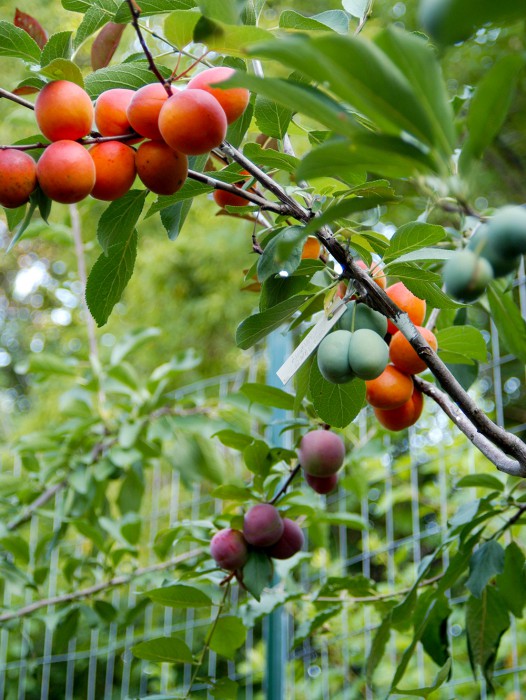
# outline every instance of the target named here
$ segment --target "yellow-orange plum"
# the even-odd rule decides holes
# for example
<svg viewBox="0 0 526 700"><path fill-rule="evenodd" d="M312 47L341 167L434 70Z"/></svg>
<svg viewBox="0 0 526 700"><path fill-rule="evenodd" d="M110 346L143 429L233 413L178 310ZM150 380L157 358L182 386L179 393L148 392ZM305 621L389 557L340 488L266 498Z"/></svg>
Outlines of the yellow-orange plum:
<svg viewBox="0 0 526 700"><path fill-rule="evenodd" d="M35 116L41 132L51 141L68 140L75 140L83 137L91 132L94 114L94 109L90 98L86 91L75 83L63 79L46 84L38 94L35 104Z"/></svg>
<svg viewBox="0 0 526 700"><path fill-rule="evenodd" d="M9 208L16 208L26 203L37 184L36 165L35 161L26 153L13 149L0 150L0 205Z"/></svg>
<svg viewBox="0 0 526 700"><path fill-rule="evenodd" d="M113 136L124 135L133 131L127 116L127 110L135 94L134 90L122 88L114 88L101 93L96 102L95 107L95 123L98 130L102 136Z"/></svg>
<svg viewBox="0 0 526 700"><path fill-rule="evenodd" d="M175 94L164 103L159 116L159 128L163 139L175 150L188 155L197 155L206 153L220 145L225 137L227 128L227 122L224 110L216 99L206 91L199 89L188 89Z"/></svg>
<svg viewBox="0 0 526 700"><path fill-rule="evenodd" d="M158 124L159 116L162 107L169 97L163 85L159 82L143 86L134 95L127 109L127 118L132 128L141 135L154 140L161 140L161 135Z"/></svg>
<svg viewBox="0 0 526 700"><path fill-rule="evenodd" d="M91 194L94 198L106 201L112 201L118 199L128 192L132 185L136 176L135 157L135 151L125 144L117 141L109 141L96 144L89 152L95 165L96 173L96 180Z"/></svg>
<svg viewBox="0 0 526 700"><path fill-rule="evenodd" d="M137 172L144 185L154 193L162 195L171 195L178 191L185 182L188 172L188 160L187 156L172 149L164 141L149 141L141 144L137 150L136 159Z"/></svg>
<svg viewBox="0 0 526 700"><path fill-rule="evenodd" d="M211 68L205 70L194 77L188 84L188 88L205 90L217 99L224 111L229 124L236 120L246 109L249 101L250 95L248 90L244 88L232 88L210 87L216 83L220 83L229 79L236 72L232 68L225 66Z"/></svg>
<svg viewBox="0 0 526 700"><path fill-rule="evenodd" d="M48 146L37 163L37 175L41 188L46 195L55 201L63 203L75 203L87 197L91 192L95 184L96 172L93 160L89 152L80 144L70 140L60 140Z"/></svg>

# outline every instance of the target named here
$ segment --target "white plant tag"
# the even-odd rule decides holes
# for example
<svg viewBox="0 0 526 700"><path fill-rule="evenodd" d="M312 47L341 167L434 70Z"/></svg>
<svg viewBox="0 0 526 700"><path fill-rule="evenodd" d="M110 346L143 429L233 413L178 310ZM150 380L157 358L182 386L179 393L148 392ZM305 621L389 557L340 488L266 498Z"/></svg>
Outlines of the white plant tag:
<svg viewBox="0 0 526 700"><path fill-rule="evenodd" d="M283 364L277 372L277 375L283 384L286 385L303 364L314 351L325 336L337 322L346 310L347 306L343 299L337 298L331 305L325 314Z"/></svg>

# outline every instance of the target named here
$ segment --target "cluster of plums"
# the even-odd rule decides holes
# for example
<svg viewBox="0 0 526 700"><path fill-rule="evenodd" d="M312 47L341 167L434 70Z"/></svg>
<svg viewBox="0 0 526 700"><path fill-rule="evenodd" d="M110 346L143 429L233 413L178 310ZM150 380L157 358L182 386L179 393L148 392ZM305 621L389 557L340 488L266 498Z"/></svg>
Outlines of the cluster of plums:
<svg viewBox="0 0 526 700"><path fill-rule="evenodd" d="M453 298L462 302L472 302L481 296L492 279L505 276L518 268L521 256L526 253L526 209L519 206L506 206L498 211L487 224L483 224L471 238L466 249L458 252L444 265L443 274L446 292Z"/></svg>
<svg viewBox="0 0 526 700"><path fill-rule="evenodd" d="M210 87L227 79L235 72L226 66L204 70L193 78L185 89L171 87L171 96L160 82L149 84L137 90L118 88L107 90L99 96L94 106L87 92L77 84L64 80L47 83L38 94L34 108L36 121L41 132L52 143L46 146L37 163L27 152L13 148L0 150L0 203L5 207L14 208L25 204L38 184L49 198L60 203L75 203L90 195L100 200L113 201L123 196L131 187L137 174L148 189L157 194L170 195L179 190L187 177L189 155L204 154L219 146L225 137L228 124L236 120L246 109L250 94L245 88L226 88ZM94 125L99 134L110 139L95 144L88 150L79 140L91 134ZM111 138L135 134L141 142L136 150L127 143Z"/></svg>
<svg viewBox="0 0 526 700"><path fill-rule="evenodd" d="M231 571L241 571L247 562L251 550L262 552L272 559L288 559L301 550L304 542L303 532L296 522L288 518L282 518L277 508L270 503L261 503L251 507L244 516L243 531L230 528L222 529L214 535L210 544L210 549L212 557L221 568Z"/></svg>
<svg viewBox="0 0 526 700"><path fill-rule="evenodd" d="M277 508L268 502L252 506L246 513L243 520L243 531L230 528L222 529L214 535L211 541L210 550L212 557L220 567L229 571L241 572L248 559L251 550L265 553L270 558L283 560L292 557L302 549L305 540L302 531L296 522L288 518L282 518ZM317 493L326 494L334 489L338 480L338 472L342 467L345 457L345 447L341 437L328 430L315 430L307 433L302 437L298 451L298 457L307 482Z"/></svg>
<svg viewBox="0 0 526 700"><path fill-rule="evenodd" d="M375 416L382 425L392 431L402 430L414 424L421 415L423 408L423 396L414 386L412 376L423 372L427 366L400 331L381 314L356 301L351 301L339 322L339 328L328 334L319 345L317 352L317 363L323 377L332 383L346 383L357 377L366 380L366 400L374 409ZM437 351L437 339L431 331L421 326L426 313L426 302L413 295L401 281L388 287L377 267L372 276L388 295L409 317L431 348Z"/></svg>

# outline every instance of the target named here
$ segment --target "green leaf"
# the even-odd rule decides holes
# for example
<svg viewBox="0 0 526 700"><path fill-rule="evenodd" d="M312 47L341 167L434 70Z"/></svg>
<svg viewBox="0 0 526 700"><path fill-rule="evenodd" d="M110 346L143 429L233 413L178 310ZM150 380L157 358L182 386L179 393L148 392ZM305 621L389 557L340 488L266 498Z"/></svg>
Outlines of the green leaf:
<svg viewBox="0 0 526 700"><path fill-rule="evenodd" d="M473 160L480 158L484 151L493 141L501 129L510 108L520 72L524 66L525 58L520 54L516 53L505 56L492 66L479 83L471 99L468 115L466 120L469 133L468 137L463 147L459 164L462 172L467 172Z"/></svg>
<svg viewBox="0 0 526 700"><path fill-rule="evenodd" d="M252 496L250 489L232 484L224 484L219 486L212 491L212 497L224 500L237 501L245 504Z"/></svg>
<svg viewBox="0 0 526 700"><path fill-rule="evenodd" d="M36 372L48 375L55 375L74 376L77 374L77 370L74 364L69 363L62 358L48 353L30 354L28 368L30 372Z"/></svg>
<svg viewBox="0 0 526 700"><path fill-rule="evenodd" d="M241 322L236 331L236 344L242 349L246 350L265 337L271 332L280 326L296 312L309 297L308 295L297 295L261 313L254 314Z"/></svg>
<svg viewBox="0 0 526 700"><path fill-rule="evenodd" d="M505 603L512 614L519 618L523 618L523 611L526 600L526 580L524 567L525 563L525 558L524 554L516 542L512 542L505 548L504 561L504 567L501 573L497 575L496 582L497 589L501 600Z"/></svg>
<svg viewBox="0 0 526 700"><path fill-rule="evenodd" d="M55 58L48 63L44 67L40 69L39 73L53 80L67 80L75 83L84 88L84 79L80 68L73 62L65 58Z"/></svg>
<svg viewBox="0 0 526 700"><path fill-rule="evenodd" d="M368 525L362 517L353 513L341 512L321 512L317 517L317 522L324 522L333 525L342 525L349 529L356 530L368 530Z"/></svg>
<svg viewBox="0 0 526 700"><path fill-rule="evenodd" d="M46 66L54 60L59 58L66 59L70 59L72 54L72 31L61 31L50 36L41 53L41 67Z"/></svg>
<svg viewBox="0 0 526 700"><path fill-rule="evenodd" d="M20 58L29 63L40 65L41 51L38 45L35 41L27 32L11 23L6 21L0 21L0 56L4 56Z"/></svg>
<svg viewBox="0 0 526 700"><path fill-rule="evenodd" d="M129 238L130 234L134 229L143 209L147 194L147 190L131 190L122 197L112 202L100 217L97 230L97 237L101 246L106 254L107 254L111 246L118 244Z"/></svg>
<svg viewBox="0 0 526 700"><path fill-rule="evenodd" d="M252 550L250 553L248 560L243 569L243 584L250 593L259 601L261 598L261 594L266 587L270 587L273 575L273 568L272 561L265 553Z"/></svg>
<svg viewBox="0 0 526 700"><path fill-rule="evenodd" d="M205 44L209 49L217 52L223 54L245 58L247 47L257 42L269 40L272 36L269 31L253 26L240 26L232 24L226 24L216 20L212 21L202 16L198 21L194 29L193 38L194 42Z"/></svg>
<svg viewBox="0 0 526 700"><path fill-rule="evenodd" d="M92 7L94 3L89 0L62 0L62 5L65 9L70 11L84 13L88 11Z"/></svg>
<svg viewBox="0 0 526 700"><path fill-rule="evenodd" d="M424 247L422 249L410 252L397 258L397 263L402 263L418 261L446 261L450 259L455 255L455 251L437 248L428 248Z"/></svg>
<svg viewBox="0 0 526 700"><path fill-rule="evenodd" d="M366 676L368 684L371 685L372 683L374 673L384 655L386 647L391 635L392 618L390 613L383 617L382 621L379 627L377 628L366 663Z"/></svg>
<svg viewBox="0 0 526 700"><path fill-rule="evenodd" d="M151 206L147 213L145 218L148 218L154 214L165 209L177 203L188 199L192 199L200 195L207 194L213 191L214 188L194 180L187 179L185 183L181 189L173 195L159 196L157 200Z"/></svg>
<svg viewBox="0 0 526 700"><path fill-rule="evenodd" d="M107 253L102 253L94 265L87 280L86 291L86 300L88 307L99 327L106 323L113 308L120 299L132 275L137 252L138 235L134 229L127 239L109 247Z"/></svg>
<svg viewBox="0 0 526 700"><path fill-rule="evenodd" d="M245 156L258 165L279 169L291 173L295 171L299 164L299 159L293 156L270 149L263 149L259 144L253 143L249 143L244 146L243 152Z"/></svg>
<svg viewBox="0 0 526 700"><path fill-rule="evenodd" d="M424 282L413 279L405 279L404 282L405 286L415 295L421 299L426 300L429 305L434 308L446 309L449 308L458 308L463 305L454 301L447 296L437 284L428 282Z"/></svg>
<svg viewBox="0 0 526 700"><path fill-rule="evenodd" d="M302 227L296 226L291 226L282 230L269 241L265 247L263 254L259 257L257 265L257 275L260 282L264 282L269 278L280 273L286 273L287 276L291 275L298 267L301 261L301 257L303 245L303 241L306 236Z"/></svg>
<svg viewBox="0 0 526 700"><path fill-rule="evenodd" d="M261 95L257 95L255 105L254 115L258 129L265 135L278 139L282 139L286 133L293 115L291 110Z"/></svg>
<svg viewBox="0 0 526 700"><path fill-rule="evenodd" d="M471 596L468 600L466 606L466 626L469 657L474 674L478 666L492 691L492 685L491 679L501 637L508 628L510 623L509 615L504 602L500 597L498 592L493 587L486 587L479 598Z"/></svg>
<svg viewBox="0 0 526 700"><path fill-rule="evenodd" d="M146 661L176 663L192 663L193 659L191 651L184 641L176 637L166 637L164 636L139 643L131 648L133 655L138 658Z"/></svg>
<svg viewBox="0 0 526 700"><path fill-rule="evenodd" d="M120 365L122 361L137 349L154 338L158 337L162 333L158 328L134 329L119 339L112 350L110 362L112 366Z"/></svg>
<svg viewBox="0 0 526 700"><path fill-rule="evenodd" d="M187 10L195 8L197 4L196 0L142 0L140 5L141 11L141 17L145 17L160 14L169 13L175 10ZM117 23L125 23L130 22L131 18L128 1L124 0L120 5L113 19Z"/></svg>
<svg viewBox="0 0 526 700"><path fill-rule="evenodd" d="M247 631L240 618L231 615L220 617L217 621L211 638L209 644L211 650L223 656L231 659L234 658L235 651L243 645L246 639Z"/></svg>
<svg viewBox="0 0 526 700"><path fill-rule="evenodd" d="M409 279L419 280L425 282L441 283L441 276L438 274L429 270L422 268L413 263L401 263L397 261L389 264L388 271L389 276L395 277L403 281Z"/></svg>
<svg viewBox="0 0 526 700"><path fill-rule="evenodd" d="M319 216L311 220L304 229L304 234L310 234L318 230L324 225L358 212L366 211L389 202L396 201L396 197L392 195L372 193L364 196L350 196L334 204L332 204Z"/></svg>
<svg viewBox="0 0 526 700"><path fill-rule="evenodd" d="M251 402L258 403L262 405L269 406L276 408L288 410L293 410L294 397L290 394L278 388L264 384L254 383L245 383L240 390Z"/></svg>
<svg viewBox="0 0 526 700"><path fill-rule="evenodd" d="M249 435L232 430L227 429L216 432L212 437L217 437L223 445L234 449L241 450L254 441L254 439Z"/></svg>
<svg viewBox="0 0 526 700"><path fill-rule="evenodd" d="M369 118L387 134L399 136L402 132L410 133L425 144L434 145L435 137L430 119L408 80L383 51L371 42L358 37L341 36L333 33L314 37L298 35L254 47L248 52L262 58L272 58L319 83L327 86L328 90Z"/></svg>
<svg viewBox="0 0 526 700"><path fill-rule="evenodd" d="M498 574L502 573L504 565L504 551L501 545L494 540L491 540L481 545L472 556L470 563L470 575L465 585L474 597L480 598L489 581Z"/></svg>
<svg viewBox="0 0 526 700"><path fill-rule="evenodd" d="M431 246L443 240L446 236L446 232L442 226L435 225L419 222L411 222L400 226L392 238L388 249L383 257L384 263L396 260L401 256L410 252L429 246Z"/></svg>
<svg viewBox="0 0 526 700"><path fill-rule="evenodd" d="M90 7L84 15L83 19L78 27L73 41L75 49L78 49L85 40L112 19L118 7L118 0L98 0L97 3Z"/></svg>
<svg viewBox="0 0 526 700"><path fill-rule="evenodd" d="M268 475L272 462L270 451L268 446L263 440L255 440L243 449L243 458L248 469L253 473L263 477L264 478Z"/></svg>
<svg viewBox="0 0 526 700"><path fill-rule="evenodd" d="M154 602L159 603L167 607L178 608L197 608L208 607L212 605L212 601L204 592L197 588L186 585L174 584L174 585L159 588L148 591L144 595Z"/></svg>
<svg viewBox="0 0 526 700"><path fill-rule="evenodd" d="M192 42L195 27L201 16L198 12L189 12L185 10L175 10L165 19L164 26L164 32L167 39L176 46L181 49Z"/></svg>
<svg viewBox="0 0 526 700"><path fill-rule="evenodd" d="M500 281L493 281L487 288L487 295L490 306L491 313L491 317L498 330L499 338L508 351L517 357L521 362L526 363L526 323L522 317L519 309L515 303L512 294L504 291L504 284Z"/></svg>
<svg viewBox="0 0 526 700"><path fill-rule="evenodd" d="M239 148L251 124L254 111L253 99L251 100L241 116L228 126L226 138L226 141L236 148Z"/></svg>
<svg viewBox="0 0 526 700"><path fill-rule="evenodd" d="M258 95L264 96L269 99L288 108L294 112L299 112L306 115L338 133L349 136L354 134L362 129L353 115L339 103L316 88L290 80L274 78L259 78L242 71L225 82L225 86L236 86L245 87Z"/></svg>
<svg viewBox="0 0 526 700"><path fill-rule="evenodd" d="M485 362L487 358L487 347L483 336L479 330L472 326L468 325L464 326L453 326L446 328L440 329L436 334L440 356L445 362L450 361L448 358L448 353L454 353L457 358L451 361L458 362L458 356L481 362Z"/></svg>
<svg viewBox="0 0 526 700"><path fill-rule="evenodd" d="M224 0L199 0L199 6L202 14L208 18L222 22L229 23L238 23L241 13L246 2L246 0L235 0L228 2L224 2Z"/></svg>
<svg viewBox="0 0 526 700"><path fill-rule="evenodd" d="M448 658L447 660L438 672L431 686L428 686L416 689L407 689L393 688L392 692L395 694L421 698L427 698L444 684L449 677L451 671L452 659Z"/></svg>
<svg viewBox="0 0 526 700"><path fill-rule="evenodd" d="M396 178L406 178L421 174L428 174L436 170L435 164L430 156L417 147L397 137L378 134L355 134L350 140L334 139L324 143L314 149L303 158L297 173L297 179L309 179L319 177L338 177L344 180L352 178L357 171L364 169L371 173L385 177ZM344 135L344 130L340 128L338 132Z"/></svg>
<svg viewBox="0 0 526 700"><path fill-rule="evenodd" d="M342 609L342 604L333 605L327 608L324 603L324 608L322 611L308 617L296 627L294 639L294 647L297 647L302 644L326 623L330 619L340 612Z"/></svg>
<svg viewBox="0 0 526 700"><path fill-rule="evenodd" d="M101 93L114 88L126 88L135 90L147 84L155 82L154 77L150 70L146 61L138 61L131 63L125 63L100 69L87 75L85 79L85 88L92 99L96 99ZM169 77L171 70L158 64L157 66L164 77Z"/></svg>
<svg viewBox="0 0 526 700"><path fill-rule="evenodd" d="M366 14L368 10L371 5L371 0L342 0L342 5L345 10L350 14L355 17L359 19L363 18Z"/></svg>
<svg viewBox="0 0 526 700"><path fill-rule="evenodd" d="M415 34L391 26L375 37L375 42L402 72L411 85L430 121L436 147L441 151L445 158L449 158L456 144L456 135L452 109L439 62L435 52L424 38Z"/></svg>
<svg viewBox="0 0 526 700"><path fill-rule="evenodd" d="M495 475L482 473L480 474L473 474L462 477L455 485L458 488L466 488L470 487L485 488L502 492L504 489L504 485Z"/></svg>
<svg viewBox="0 0 526 700"><path fill-rule="evenodd" d="M311 364L309 384L309 391L316 413L320 419L331 426L338 428L343 428L353 421L360 411L365 401L366 386L364 380L356 379L345 384L334 384L326 380L321 374L316 361Z"/></svg>
<svg viewBox="0 0 526 700"><path fill-rule="evenodd" d="M439 666L443 666L447 661L449 657L448 634L448 619L451 612L446 596L442 594L438 596L434 589L429 589L422 594L418 600L413 617L413 623L416 630L432 599L436 597L437 601L433 608L421 637L421 641L425 651L434 662Z"/></svg>
<svg viewBox="0 0 526 700"><path fill-rule="evenodd" d="M349 22L347 14L340 10L331 10L309 17L292 10L284 10L281 14L279 20L279 27L285 29L294 29L300 31L326 31L330 29L342 34L346 34L349 27Z"/></svg>

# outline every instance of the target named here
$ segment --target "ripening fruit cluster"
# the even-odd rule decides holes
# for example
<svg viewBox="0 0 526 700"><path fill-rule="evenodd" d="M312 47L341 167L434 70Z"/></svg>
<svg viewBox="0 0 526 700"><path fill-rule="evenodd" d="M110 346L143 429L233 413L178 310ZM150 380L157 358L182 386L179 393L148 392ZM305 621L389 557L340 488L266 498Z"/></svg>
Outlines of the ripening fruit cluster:
<svg viewBox="0 0 526 700"><path fill-rule="evenodd" d="M516 271L522 255L526 254L526 209L518 206L507 206L498 211L489 223L482 225L472 237L466 249L455 254L444 266L443 277L446 291L452 298L465 303L474 301L481 296L492 279L502 277Z"/></svg>
<svg viewBox="0 0 526 700"><path fill-rule="evenodd" d="M89 195L101 200L112 201L121 197L130 189L137 174L146 187L156 194L169 195L178 191L184 183L188 172L188 156L203 154L219 146L226 136L227 126L241 115L247 107L250 93L243 88L222 89L209 86L227 80L234 71L226 66L206 70L194 77L185 89L172 88L171 97L160 83L145 85L137 91L121 88L107 90L99 96L94 107L88 94L77 84L64 80L49 83L39 92L35 104L35 117L41 133L51 141L37 162L27 153L13 148L0 151L0 204L11 209L25 204L38 184L49 199L66 204L76 203ZM117 137L137 133L140 144L136 150L123 141L111 140L98 143L88 149L77 141L91 134L93 124L103 137Z"/></svg>
<svg viewBox="0 0 526 700"><path fill-rule="evenodd" d="M282 518L277 508L267 503L262 503L251 507L244 516L243 531L230 528L222 529L214 535L210 544L210 550L212 557L221 568L231 571L241 571L247 562L250 551L257 551L266 554L269 558L282 560L288 559L301 550L304 543L304 538L302 530L296 522L288 518Z"/></svg>
<svg viewBox="0 0 526 700"><path fill-rule="evenodd" d="M427 366L400 331L381 314L358 302L351 301L339 322L339 328L326 336L318 346L317 361L320 372L326 380L335 383L346 383L357 377L366 380L366 400L374 409L375 416L382 425L392 431L402 430L414 424L421 415L423 408L423 395L414 387L413 376L424 371ZM437 339L431 331L421 326L425 317L426 303L411 293L401 281L385 289L386 293L408 316L431 348L437 351ZM386 336L389 340L389 345L385 340Z"/></svg>

